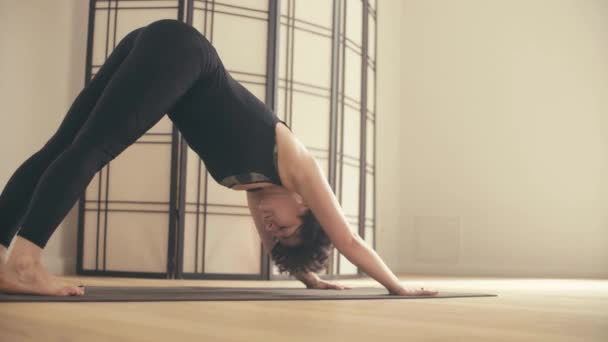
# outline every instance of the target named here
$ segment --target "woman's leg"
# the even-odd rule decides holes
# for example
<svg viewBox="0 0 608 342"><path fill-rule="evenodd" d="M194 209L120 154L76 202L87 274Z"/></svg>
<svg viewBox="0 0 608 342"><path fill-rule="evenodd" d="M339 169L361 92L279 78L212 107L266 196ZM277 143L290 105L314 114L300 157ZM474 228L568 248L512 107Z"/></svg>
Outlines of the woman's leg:
<svg viewBox="0 0 608 342"><path fill-rule="evenodd" d="M139 34L132 49L113 75L84 124L80 129L73 141L48 167L41 176L33 194L18 235L39 248L38 252L44 247L56 228L88 184L96 172L132 144L163 117L194 84L201 74L202 54L200 39L192 27L174 20L161 20L146 26ZM15 245L7 265L18 267L21 252ZM42 293L30 286L26 291Z"/></svg>
<svg viewBox="0 0 608 342"><path fill-rule="evenodd" d="M72 104L56 132L41 149L31 156L19 166L5 186L0 196L0 258L8 257L3 255L10 244L12 239L17 232L24 217L36 186L41 176L53 160L57 158L72 142L74 138L89 116L98 99L114 73L132 48L136 37L142 27L132 31L122 39L89 83L81 91Z"/></svg>
<svg viewBox="0 0 608 342"><path fill-rule="evenodd" d="M132 144L161 119L198 78L201 70L201 51L193 35L182 23L166 20L153 23L143 29L139 34L132 49L109 81L85 123L81 128L74 140L49 166L41 177L32 197L31 202L18 235L43 248L57 226L71 208L97 171Z"/></svg>

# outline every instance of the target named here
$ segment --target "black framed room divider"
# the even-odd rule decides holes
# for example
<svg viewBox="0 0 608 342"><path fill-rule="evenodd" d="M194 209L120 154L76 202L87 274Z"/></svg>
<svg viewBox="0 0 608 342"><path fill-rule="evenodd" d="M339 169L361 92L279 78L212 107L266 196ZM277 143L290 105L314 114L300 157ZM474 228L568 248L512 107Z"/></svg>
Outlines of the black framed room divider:
<svg viewBox="0 0 608 342"><path fill-rule="evenodd" d="M341 205L350 225L371 247L375 249L376 215L376 112L377 0L90 0L85 77L85 85L92 78L116 45L129 31L159 19L176 19L194 26L214 45L231 75L271 108L286 123L317 159ZM99 170L79 199L77 262L77 273L81 275L192 279L277 280L290 278L281 274L264 253L246 203L245 193L230 190L214 182L207 172L204 163L189 147L166 115L162 120L120 155ZM325 279L360 277L361 272L334 248L328 267L320 276Z"/></svg>

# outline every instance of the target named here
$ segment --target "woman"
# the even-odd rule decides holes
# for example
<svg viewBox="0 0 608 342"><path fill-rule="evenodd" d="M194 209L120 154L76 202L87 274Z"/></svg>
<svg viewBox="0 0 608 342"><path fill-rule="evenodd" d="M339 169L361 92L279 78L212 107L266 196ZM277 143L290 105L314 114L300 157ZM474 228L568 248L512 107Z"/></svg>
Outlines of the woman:
<svg viewBox="0 0 608 342"><path fill-rule="evenodd" d="M122 39L95 76L76 98L57 131L44 146L21 165L9 180L0 198L0 254L7 263L0 263L0 292L53 295L84 295L84 288L64 285L47 272L40 262L42 250L56 228L71 208L97 171L132 144L167 114L180 131L189 145L201 157L214 181L234 190L246 190L250 210L266 251L270 253L281 270L288 271L311 288L346 288L319 279L314 272L321 270L328 256L331 243L351 261L385 286L393 295L436 294L428 290L411 291L403 288L375 252L365 246L362 240L350 230L335 198L313 157L271 110L231 77L224 67L214 47L193 27L177 20L163 19L132 31ZM11 256L7 257L6 249L19 229Z"/></svg>

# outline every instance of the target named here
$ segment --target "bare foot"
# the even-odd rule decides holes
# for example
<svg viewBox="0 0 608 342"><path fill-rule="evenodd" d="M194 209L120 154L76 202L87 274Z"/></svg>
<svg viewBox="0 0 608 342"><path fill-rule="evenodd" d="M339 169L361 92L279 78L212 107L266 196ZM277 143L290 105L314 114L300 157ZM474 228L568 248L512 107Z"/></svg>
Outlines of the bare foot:
<svg viewBox="0 0 608 342"><path fill-rule="evenodd" d="M7 263L0 265L0 292L19 294L27 294L50 295L55 296L84 295L84 288L64 284L55 277L46 271L40 262L29 261L23 262L18 261L14 262L12 260Z"/></svg>

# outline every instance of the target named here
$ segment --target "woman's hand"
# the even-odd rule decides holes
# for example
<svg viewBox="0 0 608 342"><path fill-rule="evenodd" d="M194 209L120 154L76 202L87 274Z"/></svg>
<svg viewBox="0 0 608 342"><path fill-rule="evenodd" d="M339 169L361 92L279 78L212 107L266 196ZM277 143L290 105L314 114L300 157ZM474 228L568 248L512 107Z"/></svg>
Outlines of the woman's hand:
<svg viewBox="0 0 608 342"><path fill-rule="evenodd" d="M305 286L309 289L337 289L335 290L351 289L351 287L335 283L330 283L319 278L314 282Z"/></svg>
<svg viewBox="0 0 608 342"><path fill-rule="evenodd" d="M424 289L424 286L419 289L409 290L402 287L402 288L399 289L395 291L389 291L389 295L404 296L433 296L438 294L438 291L436 291L428 289Z"/></svg>

